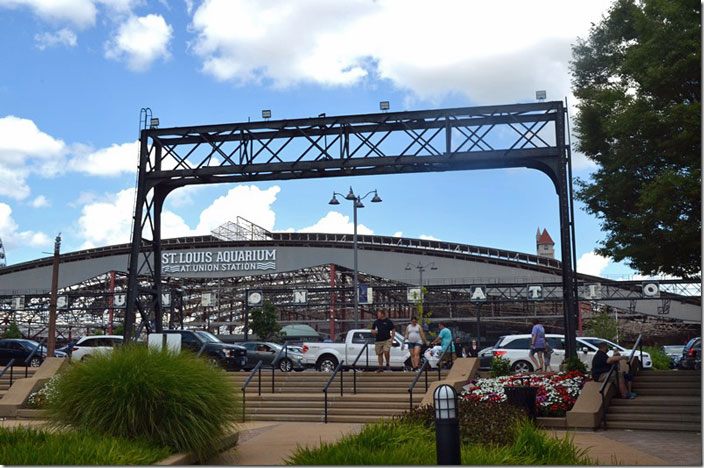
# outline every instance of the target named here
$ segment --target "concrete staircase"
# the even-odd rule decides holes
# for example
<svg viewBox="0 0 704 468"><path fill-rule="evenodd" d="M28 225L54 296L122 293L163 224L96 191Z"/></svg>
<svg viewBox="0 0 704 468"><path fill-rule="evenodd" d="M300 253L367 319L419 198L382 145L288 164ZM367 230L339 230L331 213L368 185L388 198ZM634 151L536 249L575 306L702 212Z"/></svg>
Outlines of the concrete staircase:
<svg viewBox="0 0 704 468"><path fill-rule="evenodd" d="M388 371L383 373L366 372L358 371L357 376L357 394L353 393L353 373L348 371L343 374L343 396L340 395L340 373L336 376L328 392L328 422L370 422L400 414L409 409L410 402L408 388L416 373ZM272 393L270 370L263 370L262 375L262 395L258 396L258 378L255 374L246 391L246 420L324 422L324 395L322 391L331 374L313 371L285 373L277 372L274 381L274 392ZM239 393L249 373L228 373L228 378ZM419 404L425 394L425 380L422 376L413 391L413 405ZM438 375L437 371L428 373L428 383L438 380Z"/></svg>
<svg viewBox="0 0 704 468"><path fill-rule="evenodd" d="M11 375L12 376L13 382L21 378L25 378L25 367L15 367L11 369L9 367L6 372L0 379L0 400L10 388ZM32 377L37 368L27 368L27 377ZM4 367L4 365L0 367L0 372Z"/></svg>
<svg viewBox="0 0 704 468"><path fill-rule="evenodd" d="M631 429L669 431L686 431L701 432L701 373L697 371L645 371L638 374L633 381L633 391L638 394L637 398L631 400L616 398L612 399L607 411L606 422L607 429Z"/></svg>

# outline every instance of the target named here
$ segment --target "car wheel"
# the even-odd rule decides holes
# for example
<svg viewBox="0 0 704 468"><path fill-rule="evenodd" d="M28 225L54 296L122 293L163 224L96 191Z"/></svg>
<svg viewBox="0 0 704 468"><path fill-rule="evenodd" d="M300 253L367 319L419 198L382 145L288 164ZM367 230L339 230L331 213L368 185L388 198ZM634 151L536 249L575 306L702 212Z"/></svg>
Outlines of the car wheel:
<svg viewBox="0 0 704 468"><path fill-rule="evenodd" d="M88 354L85 355L79 360L83 362L84 361L88 360L91 356Z"/></svg>
<svg viewBox="0 0 704 468"><path fill-rule="evenodd" d="M285 359L280 360L278 366L280 371L284 372L288 372L292 371L293 367L293 364L291 360L287 358L283 358Z"/></svg>
<svg viewBox="0 0 704 468"><path fill-rule="evenodd" d="M320 359L317 366L319 371L326 372L333 372L338 364L337 359L331 356L325 356Z"/></svg>
<svg viewBox="0 0 704 468"><path fill-rule="evenodd" d="M516 361L511 367L511 371L515 373L520 373L533 372L534 368L533 367L529 362L521 360L522 361Z"/></svg>
<svg viewBox="0 0 704 468"><path fill-rule="evenodd" d="M29 365L31 367L38 367L40 366L42 362L40 358L36 357L33 357L30 362Z"/></svg>
<svg viewBox="0 0 704 468"><path fill-rule="evenodd" d="M216 367L220 367L220 363L218 359L213 357L212 357L208 359L208 362L212 365Z"/></svg>

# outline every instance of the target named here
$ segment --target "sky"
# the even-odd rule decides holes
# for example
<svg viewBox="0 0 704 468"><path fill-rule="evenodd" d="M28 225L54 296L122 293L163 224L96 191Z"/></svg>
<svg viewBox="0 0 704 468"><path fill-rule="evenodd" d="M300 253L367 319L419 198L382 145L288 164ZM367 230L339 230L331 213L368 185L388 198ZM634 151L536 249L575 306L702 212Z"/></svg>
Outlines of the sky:
<svg viewBox="0 0 704 468"><path fill-rule="evenodd" d="M567 100L573 116L576 99L571 94L569 68L572 46L608 9L610 1L469 1L271 0L264 2L232 0L0 0L0 232L9 265L49 256L56 235L61 232L62 252L129 242L136 181L140 108L150 108L162 127L240 122L261 119L261 109L271 109L273 119L379 112L379 101L389 101L392 111L535 102L535 90L546 90L548 100ZM352 232L352 204L328 205L333 191L365 193L376 189L383 202L359 210L359 233L432 239L534 253L536 228L546 228L555 241L559 259L559 225L557 196L547 176L532 169L506 169L203 186L179 189L166 198L162 238L207 233L239 215L271 231ZM624 277L638 272L593 253L605 237L599 221L576 202L577 271L609 277ZM573 152L574 176L586 179L596 167L582 155Z"/></svg>

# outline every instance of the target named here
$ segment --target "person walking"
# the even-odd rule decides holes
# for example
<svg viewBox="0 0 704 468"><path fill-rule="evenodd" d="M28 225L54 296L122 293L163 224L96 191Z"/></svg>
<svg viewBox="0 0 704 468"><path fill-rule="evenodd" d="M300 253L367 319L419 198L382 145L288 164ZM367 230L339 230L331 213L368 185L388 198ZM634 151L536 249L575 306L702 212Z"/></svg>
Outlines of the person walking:
<svg viewBox="0 0 704 468"><path fill-rule="evenodd" d="M453 343L452 334L449 328L447 328L443 322L439 322L440 332L432 344L440 344L445 354L440 363L438 363L438 367L442 367L447 360L456 358L453 355L455 351L455 348Z"/></svg>
<svg viewBox="0 0 704 468"><path fill-rule="evenodd" d="M374 321L371 332L376 338L375 347L375 351L378 357L379 367L376 372L383 372L384 368L383 363L385 356L386 360L386 369L390 370L390 352L395 334L395 328L393 322L386 317L386 312L383 310L377 310L377 320Z"/></svg>
<svg viewBox="0 0 704 468"><path fill-rule="evenodd" d="M407 325L404 338L408 345L411 356L411 361L413 370L417 370L420 366L420 358L421 348L424 343L427 347L428 342L424 334L422 327L418 324L417 317L413 316L409 325Z"/></svg>
<svg viewBox="0 0 704 468"><path fill-rule="evenodd" d="M529 355L530 360L533 362L535 369L539 372L544 370L544 357L543 355L545 347L545 332L544 327L540 324L538 319L536 318L532 320L533 326L531 334L531 341Z"/></svg>

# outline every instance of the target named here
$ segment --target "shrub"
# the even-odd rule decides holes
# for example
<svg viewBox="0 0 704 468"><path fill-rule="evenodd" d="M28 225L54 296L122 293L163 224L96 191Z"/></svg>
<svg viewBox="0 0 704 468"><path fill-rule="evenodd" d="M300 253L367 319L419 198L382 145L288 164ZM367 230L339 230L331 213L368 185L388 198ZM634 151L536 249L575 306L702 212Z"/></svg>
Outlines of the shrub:
<svg viewBox="0 0 704 468"><path fill-rule="evenodd" d="M510 359L499 356L495 356L491 361L490 372L490 377L498 377L502 376L509 375L511 371Z"/></svg>
<svg viewBox="0 0 704 468"><path fill-rule="evenodd" d="M576 356L572 356L564 361L565 365L565 369L567 372L571 372L575 371L579 372L583 374L587 374L587 369L585 364Z"/></svg>
<svg viewBox="0 0 704 468"><path fill-rule="evenodd" d="M525 413L520 409L505 403L478 404L473 401L458 399L459 415L462 441L466 443L497 444L509 444L513 437L513 428L520 424L525 418ZM432 405L427 405L416 408L411 412L404 413L399 419L402 423L419 424L429 428L434 428L434 410Z"/></svg>
<svg viewBox="0 0 704 468"><path fill-rule="evenodd" d="M437 461L434 429L425 425L406 421L396 420L366 425L359 434L348 435L334 443L323 443L317 448L300 447L286 460L286 464L293 465L435 465ZM584 451L576 448L571 438L560 439L554 438L534 426L530 422L522 421L510 429L513 433L512 442L504 445L493 443L468 443L463 440L461 447L461 461L463 465L544 465L593 464Z"/></svg>
<svg viewBox="0 0 704 468"><path fill-rule="evenodd" d="M236 394L221 370L188 352L176 354L165 351L153 351L144 346L125 345L108 354L99 354L87 361L74 363L64 371L56 384L55 396L47 408L54 425L86 429L100 434L128 438L143 438L157 445L166 445L177 451L193 451L203 458L235 420L239 405Z"/></svg>
<svg viewBox="0 0 704 468"><path fill-rule="evenodd" d="M143 440L131 440L98 435L85 431L47 432L31 428L18 427L14 429L0 428L0 464L9 465L150 465L168 456L170 452L168 447L155 446Z"/></svg>
<svg viewBox="0 0 704 468"><path fill-rule="evenodd" d="M650 354L653 365L653 369L658 370L669 370L671 360L663 351L656 347L650 346L643 346L643 351ZM635 352L636 356L640 356L639 355L638 351Z"/></svg>

